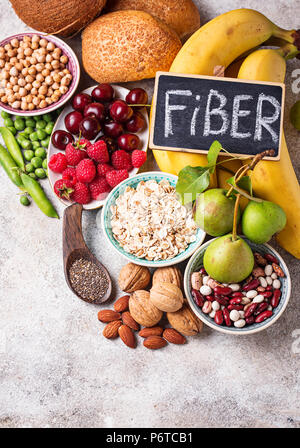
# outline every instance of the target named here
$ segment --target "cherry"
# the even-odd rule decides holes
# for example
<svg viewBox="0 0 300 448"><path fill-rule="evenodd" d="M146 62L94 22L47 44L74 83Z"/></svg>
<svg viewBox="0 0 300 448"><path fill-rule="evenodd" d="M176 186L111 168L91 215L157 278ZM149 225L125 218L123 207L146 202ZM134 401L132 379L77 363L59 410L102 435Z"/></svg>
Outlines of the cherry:
<svg viewBox="0 0 300 448"><path fill-rule="evenodd" d="M131 119L125 124L127 131L132 132L130 133L135 133L140 131L144 128L145 124L145 120L143 116L140 112L135 112L137 113L134 113Z"/></svg>
<svg viewBox="0 0 300 448"><path fill-rule="evenodd" d="M133 111L131 107L127 105L126 101L121 100L117 100L115 101L114 101L109 110L110 115L113 120L119 123L123 123L127 121L132 117L133 113Z"/></svg>
<svg viewBox="0 0 300 448"><path fill-rule="evenodd" d="M104 84L100 84L94 88L91 94L94 99L94 100L102 102L108 102L112 100L114 96L114 90L112 86L108 84L102 83Z"/></svg>
<svg viewBox="0 0 300 448"><path fill-rule="evenodd" d="M80 93L76 95L75 95L72 102L72 106L75 110L79 111L83 111L87 104L91 103L92 101L92 97L89 95L85 93Z"/></svg>
<svg viewBox="0 0 300 448"><path fill-rule="evenodd" d="M103 129L105 135L112 138L117 138L122 134L124 133L124 130L122 125L113 121L112 121L104 124Z"/></svg>
<svg viewBox="0 0 300 448"><path fill-rule="evenodd" d="M76 135L79 134L79 126L83 118L82 114L78 111L73 111L66 115L64 122L66 127L69 132Z"/></svg>
<svg viewBox="0 0 300 448"><path fill-rule="evenodd" d="M148 103L148 95L146 91L144 89L140 88L134 88L136 89L132 89L127 95L126 98L126 102L129 104L133 104L133 105L137 104L141 104L144 105ZM135 109L139 109L141 107L135 107Z"/></svg>
<svg viewBox="0 0 300 448"><path fill-rule="evenodd" d="M99 122L103 122L105 119L105 108L103 104L94 102L87 105L84 109L84 117L91 116L96 118Z"/></svg>
<svg viewBox="0 0 300 448"><path fill-rule="evenodd" d="M58 130L54 132L51 139L52 143L56 148L64 151L67 145L68 144L73 142L73 137L70 133L63 130Z"/></svg>
<svg viewBox="0 0 300 448"><path fill-rule="evenodd" d="M126 134L122 134L118 139L118 144L119 148L127 151L131 151L136 149L139 147L140 141L139 137L137 135L128 133Z"/></svg>
<svg viewBox="0 0 300 448"><path fill-rule="evenodd" d="M91 140L95 138L100 131L101 129L100 123L98 121L95 117L85 117L81 122L79 128L80 131L83 137L89 140Z"/></svg>
<svg viewBox="0 0 300 448"><path fill-rule="evenodd" d="M115 140L110 137L106 136L102 136L102 137L98 139L106 143L109 154L111 154L115 151L118 150L118 146Z"/></svg>

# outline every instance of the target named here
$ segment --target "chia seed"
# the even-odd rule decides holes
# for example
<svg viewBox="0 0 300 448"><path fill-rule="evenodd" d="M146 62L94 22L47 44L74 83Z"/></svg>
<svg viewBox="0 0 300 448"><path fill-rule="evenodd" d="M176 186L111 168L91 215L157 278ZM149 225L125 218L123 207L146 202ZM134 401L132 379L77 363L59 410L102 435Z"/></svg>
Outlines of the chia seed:
<svg viewBox="0 0 300 448"><path fill-rule="evenodd" d="M101 299L105 294L108 288L108 281L105 272L94 263L85 259L81 258L74 261L70 268L69 272L69 276L70 282L75 292L84 299L91 301L96 301Z"/></svg>

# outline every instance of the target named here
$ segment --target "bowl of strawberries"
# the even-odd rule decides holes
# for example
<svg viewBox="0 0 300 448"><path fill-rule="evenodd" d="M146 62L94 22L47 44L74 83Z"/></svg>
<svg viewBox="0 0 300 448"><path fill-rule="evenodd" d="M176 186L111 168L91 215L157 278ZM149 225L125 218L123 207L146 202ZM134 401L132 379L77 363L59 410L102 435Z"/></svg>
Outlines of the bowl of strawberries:
<svg viewBox="0 0 300 448"><path fill-rule="evenodd" d="M57 197L66 205L76 202L82 204L85 209L96 209L103 205L109 193L114 187L127 178L135 175L146 160L147 156L149 121L145 106L149 100L147 94L143 89L137 88L130 90L117 85L101 84L84 90L73 97L71 104L67 105L59 117L53 130L48 150L48 177L53 190Z"/></svg>

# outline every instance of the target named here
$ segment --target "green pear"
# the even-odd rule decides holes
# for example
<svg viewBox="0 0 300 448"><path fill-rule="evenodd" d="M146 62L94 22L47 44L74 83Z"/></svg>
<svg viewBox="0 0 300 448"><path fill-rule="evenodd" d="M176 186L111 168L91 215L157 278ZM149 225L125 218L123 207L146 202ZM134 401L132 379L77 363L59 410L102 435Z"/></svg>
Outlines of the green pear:
<svg viewBox="0 0 300 448"><path fill-rule="evenodd" d="M252 272L254 265L254 257L251 249L247 243L241 238L238 235L233 242L232 234L228 234L214 240L208 247L205 252L203 260L204 267L207 273L214 279L222 283L236 283L245 280Z"/></svg>
<svg viewBox="0 0 300 448"><path fill-rule="evenodd" d="M242 230L244 235L250 240L258 244L263 244L270 240L273 235L283 229L286 224L286 216L284 210L278 205L272 202L266 201L258 202L250 201L244 211L242 218Z"/></svg>
<svg viewBox="0 0 300 448"><path fill-rule="evenodd" d="M195 203L193 211L194 219L197 225L209 235L214 236L221 236L231 231L233 226L233 219L235 203L235 196L226 197L227 190L223 189L210 189L199 195ZM238 210L238 222L240 218L240 210Z"/></svg>

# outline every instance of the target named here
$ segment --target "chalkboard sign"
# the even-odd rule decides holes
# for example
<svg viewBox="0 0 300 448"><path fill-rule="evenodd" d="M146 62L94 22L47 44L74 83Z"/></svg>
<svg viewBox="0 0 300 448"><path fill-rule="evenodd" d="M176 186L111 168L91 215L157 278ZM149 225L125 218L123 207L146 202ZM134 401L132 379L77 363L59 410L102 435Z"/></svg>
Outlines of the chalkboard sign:
<svg viewBox="0 0 300 448"><path fill-rule="evenodd" d="M158 72L156 78L153 103L150 136L150 148L197 153L206 153L214 140L219 140L224 148L230 152L239 155L253 156L267 149L275 149L275 154L272 160L279 160L282 134L285 88L284 84L256 82L225 78Z"/></svg>

